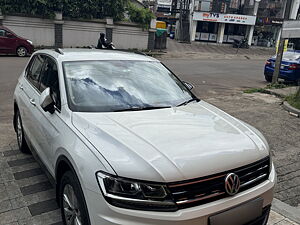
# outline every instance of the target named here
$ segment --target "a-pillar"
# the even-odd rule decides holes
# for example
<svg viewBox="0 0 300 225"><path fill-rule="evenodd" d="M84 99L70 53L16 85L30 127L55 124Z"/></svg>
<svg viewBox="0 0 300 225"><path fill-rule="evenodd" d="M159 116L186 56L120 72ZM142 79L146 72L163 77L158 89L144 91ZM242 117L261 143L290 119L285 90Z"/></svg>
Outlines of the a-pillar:
<svg viewBox="0 0 300 225"><path fill-rule="evenodd" d="M218 29L217 42L217 43L221 43L219 44L223 43L224 35L225 27L225 23L219 23Z"/></svg>
<svg viewBox="0 0 300 225"><path fill-rule="evenodd" d="M56 12L55 15L54 26L55 24L55 47L58 48L62 48L63 46L63 27L64 21L62 19L62 12Z"/></svg>
<svg viewBox="0 0 300 225"><path fill-rule="evenodd" d="M112 18L106 18L106 37L108 42L112 42L113 40L113 29L114 25L113 20Z"/></svg>

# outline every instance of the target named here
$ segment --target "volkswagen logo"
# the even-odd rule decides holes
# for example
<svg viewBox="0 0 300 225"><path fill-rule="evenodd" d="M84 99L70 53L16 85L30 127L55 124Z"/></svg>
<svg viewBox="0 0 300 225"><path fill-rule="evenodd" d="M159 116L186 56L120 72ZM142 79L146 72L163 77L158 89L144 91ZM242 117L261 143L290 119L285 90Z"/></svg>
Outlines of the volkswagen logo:
<svg viewBox="0 0 300 225"><path fill-rule="evenodd" d="M225 181L225 189L227 193L227 194L232 195L234 195L239 191L240 187L240 182L239 178L236 174L232 173L230 173L226 176Z"/></svg>

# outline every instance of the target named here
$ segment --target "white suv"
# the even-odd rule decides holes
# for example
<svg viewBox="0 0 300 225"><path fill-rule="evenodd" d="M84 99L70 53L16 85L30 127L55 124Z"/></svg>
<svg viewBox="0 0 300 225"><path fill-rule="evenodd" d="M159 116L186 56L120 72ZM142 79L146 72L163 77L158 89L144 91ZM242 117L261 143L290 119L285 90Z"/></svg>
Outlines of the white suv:
<svg viewBox="0 0 300 225"><path fill-rule="evenodd" d="M273 192L276 176L270 157L269 146L261 133L254 128L196 97L191 92L192 85L181 81L169 70L157 60L143 55L113 50L58 49L37 51L32 57L19 79L14 95L14 124L20 150L24 152L30 149L45 166L55 182L58 202L61 208L64 223L82 225L116 224L207 225L219 225L266 224L273 196Z"/></svg>

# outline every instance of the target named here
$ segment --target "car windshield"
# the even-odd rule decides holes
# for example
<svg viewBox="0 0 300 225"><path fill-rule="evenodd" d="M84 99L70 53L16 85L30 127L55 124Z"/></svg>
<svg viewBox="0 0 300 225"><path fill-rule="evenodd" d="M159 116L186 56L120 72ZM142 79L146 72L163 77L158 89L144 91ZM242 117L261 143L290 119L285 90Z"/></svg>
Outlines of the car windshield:
<svg viewBox="0 0 300 225"><path fill-rule="evenodd" d="M185 85L165 67L160 62L146 61L104 61L80 61L64 62L63 65L67 85L68 103L71 110L81 112L107 112L129 110L137 110L161 108L175 106L190 101L194 97Z"/></svg>

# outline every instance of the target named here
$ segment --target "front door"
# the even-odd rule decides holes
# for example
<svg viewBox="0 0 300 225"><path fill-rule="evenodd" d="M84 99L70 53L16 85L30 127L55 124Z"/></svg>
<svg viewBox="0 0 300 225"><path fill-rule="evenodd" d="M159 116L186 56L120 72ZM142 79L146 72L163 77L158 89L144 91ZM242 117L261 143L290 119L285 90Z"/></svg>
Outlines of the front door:
<svg viewBox="0 0 300 225"><path fill-rule="evenodd" d="M0 53L9 54L14 54L16 49L17 39L14 34L11 33L3 29L0 29Z"/></svg>

